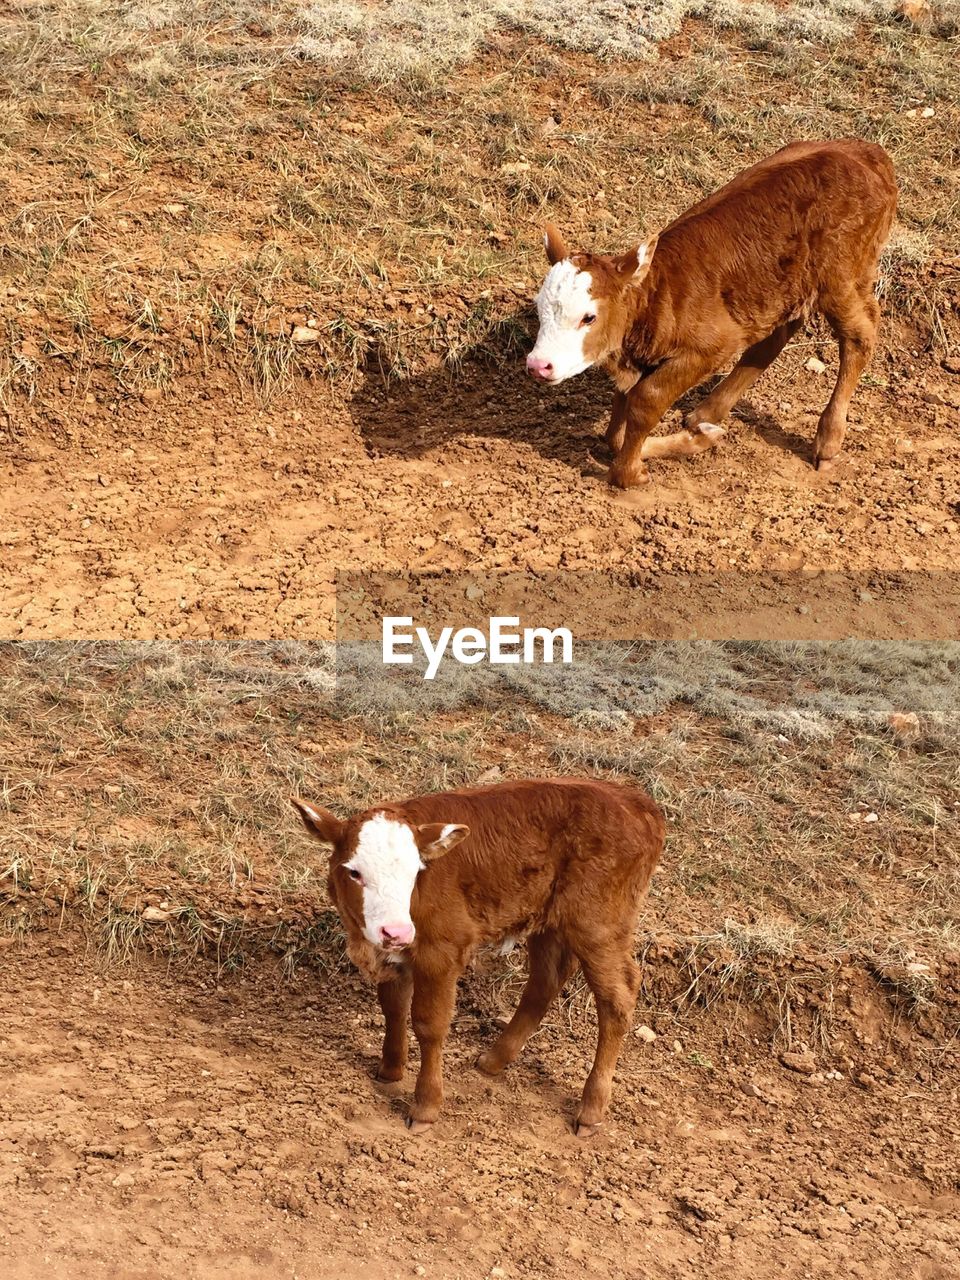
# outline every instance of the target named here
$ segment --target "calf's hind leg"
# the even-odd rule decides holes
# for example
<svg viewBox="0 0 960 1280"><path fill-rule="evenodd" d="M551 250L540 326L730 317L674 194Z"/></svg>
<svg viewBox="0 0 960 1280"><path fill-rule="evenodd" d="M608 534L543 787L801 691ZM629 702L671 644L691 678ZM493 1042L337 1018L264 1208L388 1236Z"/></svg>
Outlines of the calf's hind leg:
<svg viewBox="0 0 960 1280"><path fill-rule="evenodd" d="M872 284L841 299L822 304L824 312L838 341L840 356L839 372L833 392L819 422L814 444L814 464L818 469L827 470L832 468L832 461L842 448L850 399L862 373L874 352L880 313L879 305L873 295Z"/></svg>
<svg viewBox="0 0 960 1280"><path fill-rule="evenodd" d="M548 1008L576 968L577 959L553 930L530 936L528 942L529 976L516 1012L508 1025L493 1044L476 1059L478 1068L488 1074L496 1075L516 1059L528 1039L539 1026Z"/></svg>
<svg viewBox="0 0 960 1280"><path fill-rule="evenodd" d="M586 979L595 999L598 1021L598 1041L594 1064L585 1085L575 1127L578 1136L588 1137L604 1118L609 1104L614 1072L624 1038L632 1017L640 984L640 970L630 954L629 942L621 948L593 952L580 957Z"/></svg>
<svg viewBox="0 0 960 1280"><path fill-rule="evenodd" d="M782 323L768 337L748 348L742 355L734 368L685 419L685 425L689 430L699 429L706 425L719 424L770 364L775 360L803 323L799 318Z"/></svg>

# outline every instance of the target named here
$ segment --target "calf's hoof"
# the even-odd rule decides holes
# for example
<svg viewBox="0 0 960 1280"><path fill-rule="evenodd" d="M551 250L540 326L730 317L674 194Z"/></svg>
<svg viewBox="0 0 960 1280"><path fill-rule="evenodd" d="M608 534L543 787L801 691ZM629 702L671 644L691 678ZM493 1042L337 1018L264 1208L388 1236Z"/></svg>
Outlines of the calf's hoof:
<svg viewBox="0 0 960 1280"><path fill-rule="evenodd" d="M376 1079L383 1083L396 1083L402 1080L404 1075L404 1066L390 1066L381 1062L376 1073Z"/></svg>
<svg viewBox="0 0 960 1280"><path fill-rule="evenodd" d="M405 1121L405 1125L408 1131L414 1135L419 1135L427 1132L433 1128L434 1121L418 1120L412 1116L408 1115Z"/></svg>
<svg viewBox="0 0 960 1280"><path fill-rule="evenodd" d="M815 470L827 472L834 469L836 460L842 449L844 440L844 431L840 426L827 424L821 419L814 439L812 452Z"/></svg>
<svg viewBox="0 0 960 1280"><path fill-rule="evenodd" d="M719 425L706 421L701 422L685 423L685 431L677 433L676 439L678 443L678 454L692 456L716 447L724 440L727 434L726 429Z"/></svg>
<svg viewBox="0 0 960 1280"><path fill-rule="evenodd" d="M574 1124L574 1133L577 1138L582 1141L587 1141L594 1137L600 1127L599 1123L592 1124L583 1122L578 1119Z"/></svg>
<svg viewBox="0 0 960 1280"><path fill-rule="evenodd" d="M500 1074L506 1065L492 1049L487 1049L480 1053L475 1062L476 1067L482 1072L487 1075L494 1076Z"/></svg>
<svg viewBox="0 0 960 1280"><path fill-rule="evenodd" d="M643 463L631 465L622 464L618 461L611 466L608 476L609 483L613 486L625 490L641 487L651 482L647 467Z"/></svg>
<svg viewBox="0 0 960 1280"><path fill-rule="evenodd" d="M726 436L727 432L722 426L704 421L695 427L689 428L692 439L691 444L691 452L696 454L717 446Z"/></svg>

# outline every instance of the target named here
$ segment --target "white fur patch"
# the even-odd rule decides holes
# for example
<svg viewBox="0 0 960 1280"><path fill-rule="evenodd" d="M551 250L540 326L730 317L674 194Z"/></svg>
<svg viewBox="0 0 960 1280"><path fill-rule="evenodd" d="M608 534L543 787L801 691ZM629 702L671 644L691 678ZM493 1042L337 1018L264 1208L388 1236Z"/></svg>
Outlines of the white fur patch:
<svg viewBox="0 0 960 1280"><path fill-rule="evenodd" d="M590 327L581 325L584 315L596 313L596 304L591 294L592 278L590 272L578 271L570 259L564 259L551 267L536 298L540 327L531 357L548 361L554 366L549 381L559 382L584 371L592 362L584 356L584 343Z"/></svg>
<svg viewBox="0 0 960 1280"><path fill-rule="evenodd" d="M345 866L358 870L363 878L364 935L375 946L381 946L380 927L406 926L413 930L410 908L411 897L417 876L424 866L410 826L378 813L361 825L356 850Z"/></svg>

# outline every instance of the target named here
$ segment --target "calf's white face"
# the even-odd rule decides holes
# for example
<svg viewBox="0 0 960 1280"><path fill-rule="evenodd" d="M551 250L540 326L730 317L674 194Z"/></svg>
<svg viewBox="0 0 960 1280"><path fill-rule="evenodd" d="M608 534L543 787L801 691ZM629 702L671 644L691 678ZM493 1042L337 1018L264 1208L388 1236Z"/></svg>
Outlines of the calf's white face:
<svg viewBox="0 0 960 1280"><path fill-rule="evenodd" d="M344 865L347 874L361 885L363 899L364 935L373 946L393 949L410 945L416 935L410 912L411 899L417 876L424 865L411 827L384 814L376 814L361 825L355 851Z"/></svg>
<svg viewBox="0 0 960 1280"><path fill-rule="evenodd" d="M471 834L466 824L436 822L412 826L394 811L369 811L353 822L343 822L324 809L293 797L293 803L308 829L321 843L335 847L331 867L331 891L347 930L359 926L365 939L373 946L397 954L414 942L416 932L411 916L411 899L418 875L427 863L443 855ZM357 919L356 901L352 892L345 901L334 888L341 873L357 885L361 896L362 920Z"/></svg>
<svg viewBox="0 0 960 1280"><path fill-rule="evenodd" d="M557 383L582 372L594 362L585 352L586 339L596 319L596 303L591 293L593 279L589 272L578 270L572 261L563 258L551 267L536 298L540 325L535 345L527 360L528 371L536 380L548 383Z"/></svg>

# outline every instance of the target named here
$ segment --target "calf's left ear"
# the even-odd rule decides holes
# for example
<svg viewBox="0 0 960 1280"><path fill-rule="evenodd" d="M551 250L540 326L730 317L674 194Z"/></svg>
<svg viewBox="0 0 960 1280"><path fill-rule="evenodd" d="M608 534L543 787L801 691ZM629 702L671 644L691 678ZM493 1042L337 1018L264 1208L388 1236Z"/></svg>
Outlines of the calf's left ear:
<svg viewBox="0 0 960 1280"><path fill-rule="evenodd" d="M421 857L426 861L442 856L469 835L469 827L459 824L430 823L418 826L415 830L415 836Z"/></svg>
<svg viewBox="0 0 960 1280"><path fill-rule="evenodd" d="M658 234L655 234L646 241L614 261L614 265L625 283L637 283L643 279L649 270L658 241Z"/></svg>

